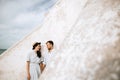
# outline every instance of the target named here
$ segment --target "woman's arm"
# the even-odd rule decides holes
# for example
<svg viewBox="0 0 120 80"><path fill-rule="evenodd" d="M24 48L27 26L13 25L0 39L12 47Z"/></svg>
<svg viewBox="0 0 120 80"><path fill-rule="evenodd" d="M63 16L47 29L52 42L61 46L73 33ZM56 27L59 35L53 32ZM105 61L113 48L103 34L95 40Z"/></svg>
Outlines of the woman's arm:
<svg viewBox="0 0 120 80"><path fill-rule="evenodd" d="M26 66L27 76L28 80L30 80L30 61L27 61Z"/></svg>

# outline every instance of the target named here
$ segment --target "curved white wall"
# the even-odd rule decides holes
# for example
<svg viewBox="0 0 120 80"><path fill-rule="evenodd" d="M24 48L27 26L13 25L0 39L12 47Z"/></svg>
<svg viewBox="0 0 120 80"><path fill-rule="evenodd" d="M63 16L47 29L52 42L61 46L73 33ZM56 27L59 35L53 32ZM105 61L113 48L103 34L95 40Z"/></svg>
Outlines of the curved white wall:
<svg viewBox="0 0 120 80"><path fill-rule="evenodd" d="M79 14L81 10L82 9L77 6L79 6L78 2L71 0L67 1L61 0L59 0L56 4L48 13L43 24L35 30L30 34L26 36L23 40L20 41L16 44L10 48L0 56L0 80L22 80L24 78L25 70L25 59L26 55L32 48L32 44L37 41L43 42L42 43L44 47L47 40L53 40L55 42L55 46L58 50L59 48L63 42L65 37L69 34L67 33L71 33L70 31L72 27L74 27L75 24L78 18Z"/></svg>
<svg viewBox="0 0 120 80"><path fill-rule="evenodd" d="M69 35L66 37L60 49L57 53L56 56L52 59L50 64L45 70L39 80L120 80L120 76L119 78L120 72L120 0L85 0L88 2L82 3L83 0L73 0L73 1L78 3L79 4L83 4L84 6L81 11L79 15L78 20L72 28ZM81 6L73 5L81 8ZM68 0L65 0L64 1L64 3L68 1ZM72 0L69 0L70 1L68 2L72 1Z"/></svg>

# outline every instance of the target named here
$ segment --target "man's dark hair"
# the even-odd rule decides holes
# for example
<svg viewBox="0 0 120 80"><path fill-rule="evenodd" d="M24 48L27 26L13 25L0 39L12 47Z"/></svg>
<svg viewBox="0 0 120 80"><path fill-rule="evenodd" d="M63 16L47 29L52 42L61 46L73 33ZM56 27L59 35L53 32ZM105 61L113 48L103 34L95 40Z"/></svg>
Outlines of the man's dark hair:
<svg viewBox="0 0 120 80"><path fill-rule="evenodd" d="M49 43L53 45L51 46L54 46L54 42L51 40L50 40L46 42L46 44Z"/></svg>

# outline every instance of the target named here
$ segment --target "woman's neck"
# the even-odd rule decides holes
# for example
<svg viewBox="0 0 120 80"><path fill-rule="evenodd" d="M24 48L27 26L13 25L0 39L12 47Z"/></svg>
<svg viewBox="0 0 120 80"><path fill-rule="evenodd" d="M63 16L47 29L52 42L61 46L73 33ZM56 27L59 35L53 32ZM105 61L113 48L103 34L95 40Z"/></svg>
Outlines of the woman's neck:
<svg viewBox="0 0 120 80"><path fill-rule="evenodd" d="M37 50L34 49L35 53L37 53Z"/></svg>

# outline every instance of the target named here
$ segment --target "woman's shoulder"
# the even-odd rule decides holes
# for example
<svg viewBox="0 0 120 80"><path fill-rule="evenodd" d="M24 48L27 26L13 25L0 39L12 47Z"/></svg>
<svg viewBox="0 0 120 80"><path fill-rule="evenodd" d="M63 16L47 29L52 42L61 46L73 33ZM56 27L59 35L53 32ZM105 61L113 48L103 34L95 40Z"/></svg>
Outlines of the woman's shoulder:
<svg viewBox="0 0 120 80"><path fill-rule="evenodd" d="M31 55L35 52L32 50L30 51L29 51L27 55Z"/></svg>

